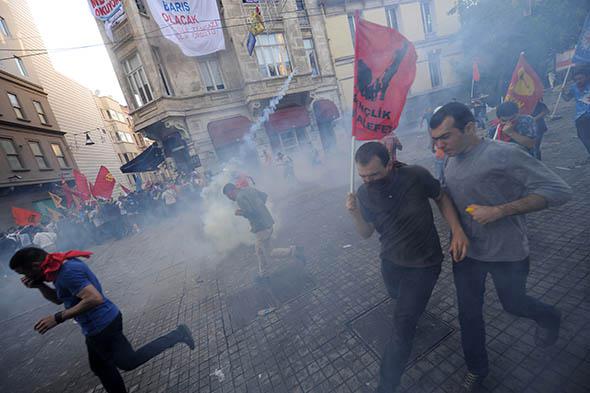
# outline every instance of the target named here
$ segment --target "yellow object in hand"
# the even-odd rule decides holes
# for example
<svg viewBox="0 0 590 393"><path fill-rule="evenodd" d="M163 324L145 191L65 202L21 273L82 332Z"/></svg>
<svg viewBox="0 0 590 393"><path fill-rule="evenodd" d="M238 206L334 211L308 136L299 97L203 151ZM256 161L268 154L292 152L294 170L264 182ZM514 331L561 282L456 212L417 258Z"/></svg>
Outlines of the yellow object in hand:
<svg viewBox="0 0 590 393"><path fill-rule="evenodd" d="M474 205L469 205L465 210L467 213L472 214L474 213L475 209L473 206Z"/></svg>

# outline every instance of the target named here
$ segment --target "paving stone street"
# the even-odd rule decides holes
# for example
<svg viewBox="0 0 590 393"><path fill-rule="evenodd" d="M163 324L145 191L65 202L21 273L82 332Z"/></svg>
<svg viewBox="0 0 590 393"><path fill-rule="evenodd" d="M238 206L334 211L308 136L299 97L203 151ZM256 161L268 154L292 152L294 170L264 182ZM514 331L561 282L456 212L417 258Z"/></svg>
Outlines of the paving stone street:
<svg viewBox="0 0 590 393"><path fill-rule="evenodd" d="M96 246L89 265L100 279L108 297L122 309L125 333L136 347L184 323L191 329L198 347L192 352L185 346L177 346L135 370L123 373L129 392L369 392L376 387L381 350L390 332L394 302L388 299L381 276L377 239L360 240L344 207L346 167L341 185L334 186L331 182L306 186L286 197L274 200L280 221L276 244L304 244L308 260L305 270L291 261L283 264L273 262L270 284L263 286L254 284L257 266L253 245L243 245L222 258L212 257L200 224L198 209L168 220L131 237ZM543 161L569 183L574 191L573 200L564 206L529 215L531 270L528 285L530 294L559 307L564 315L558 344L544 350L534 347L534 322L509 315L503 311L490 278L487 284L485 311L491 371L481 390L485 392L589 393L590 387L590 165L576 165L587 155L574 130L572 104L560 108L561 120L550 121L543 147ZM14 393L52 392L85 393L104 391L88 367L85 343L79 327L70 320L41 337L32 328L37 319L58 311L57 305L47 304L36 291L24 288L13 273L0 280L0 345L1 349L0 391ZM419 325L412 358L402 381L401 392L456 392L466 371L461 350L456 295L448 256L426 312ZM425 134L399 134L405 146L399 159L433 168ZM437 214L437 224L444 248L448 243L448 231Z"/></svg>

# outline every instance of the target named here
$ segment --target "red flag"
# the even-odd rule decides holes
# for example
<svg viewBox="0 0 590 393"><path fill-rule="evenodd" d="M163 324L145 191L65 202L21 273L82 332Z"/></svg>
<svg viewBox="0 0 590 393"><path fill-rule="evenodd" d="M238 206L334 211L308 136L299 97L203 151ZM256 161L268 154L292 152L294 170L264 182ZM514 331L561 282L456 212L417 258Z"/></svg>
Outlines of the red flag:
<svg viewBox="0 0 590 393"><path fill-rule="evenodd" d="M379 140L397 128L402 111L405 104L407 94L415 78L417 57L414 45L396 30L360 19L358 12L355 16L356 29L355 36L354 90L352 135L358 140Z"/></svg>
<svg viewBox="0 0 590 393"><path fill-rule="evenodd" d="M90 199L91 193L89 186L89 183L85 175L78 171L79 170L74 169L73 174L76 184L77 191L78 191L83 201Z"/></svg>
<svg viewBox="0 0 590 393"><path fill-rule="evenodd" d="M475 60L473 63L473 73L472 71L473 76L473 78L472 76L473 81L478 82L480 81L480 75L478 67L478 64Z"/></svg>
<svg viewBox="0 0 590 393"><path fill-rule="evenodd" d="M543 96L543 86L539 77L531 66L527 62L524 56L524 53L521 53L510 83L505 100L515 102L518 106L521 114L526 114L528 115L532 113L536 105Z"/></svg>
<svg viewBox="0 0 590 393"><path fill-rule="evenodd" d="M122 188L121 189L125 192L125 194L129 195L131 192L132 191L121 184L118 185Z"/></svg>
<svg viewBox="0 0 590 393"><path fill-rule="evenodd" d="M94 186L92 188L92 193L95 197L108 199L111 198L115 184L115 180L113 176L105 166L101 166L98 173Z"/></svg>
<svg viewBox="0 0 590 393"><path fill-rule="evenodd" d="M15 223L20 226L34 225L35 226L39 224L41 219L41 214L38 212L15 207L12 207L12 213Z"/></svg>

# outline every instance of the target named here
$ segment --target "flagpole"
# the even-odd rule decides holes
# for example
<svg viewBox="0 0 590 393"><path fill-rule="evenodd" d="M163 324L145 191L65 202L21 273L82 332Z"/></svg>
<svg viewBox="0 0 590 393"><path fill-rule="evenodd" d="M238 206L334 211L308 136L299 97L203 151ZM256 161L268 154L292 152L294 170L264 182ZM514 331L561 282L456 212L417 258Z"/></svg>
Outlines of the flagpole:
<svg viewBox="0 0 590 393"><path fill-rule="evenodd" d="M355 167L355 163L354 159L355 151L355 138L354 134L351 138L351 145L350 166L350 193L354 193L354 188L355 188L354 184L355 174L354 175Z"/></svg>
<svg viewBox="0 0 590 393"><path fill-rule="evenodd" d="M474 83L475 81L472 77L471 92L471 99L473 99L474 93Z"/></svg>
<svg viewBox="0 0 590 393"><path fill-rule="evenodd" d="M567 69L566 74L563 81L558 97L551 115L550 116L551 119L553 119L557 110L559 104L562 96L563 90L565 87L571 68L573 64L570 64Z"/></svg>

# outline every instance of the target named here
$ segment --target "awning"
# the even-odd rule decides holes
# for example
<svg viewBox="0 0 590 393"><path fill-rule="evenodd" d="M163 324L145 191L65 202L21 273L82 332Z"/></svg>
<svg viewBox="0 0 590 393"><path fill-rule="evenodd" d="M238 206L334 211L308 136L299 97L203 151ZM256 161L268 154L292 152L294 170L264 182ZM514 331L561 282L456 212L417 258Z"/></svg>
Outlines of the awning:
<svg viewBox="0 0 590 393"><path fill-rule="evenodd" d="M332 101L324 99L320 99L313 103L313 107L317 122L322 123L332 121L339 117L339 112L337 107Z"/></svg>
<svg viewBox="0 0 590 393"><path fill-rule="evenodd" d="M127 163L120 167L121 172L126 173L130 173L145 172L157 170L158 166L165 160L164 155L161 149L154 143L136 157Z"/></svg>
<svg viewBox="0 0 590 393"><path fill-rule="evenodd" d="M294 106L281 109L270 115L268 123L269 128L276 132L281 132L296 128L300 128L308 126L310 123L310 119L306 108L301 106Z"/></svg>
<svg viewBox="0 0 590 393"><path fill-rule="evenodd" d="M219 148L232 143L240 142L243 137L247 134L251 126L251 122L246 116L236 116L227 119L210 122L207 126L208 132L215 148Z"/></svg>

